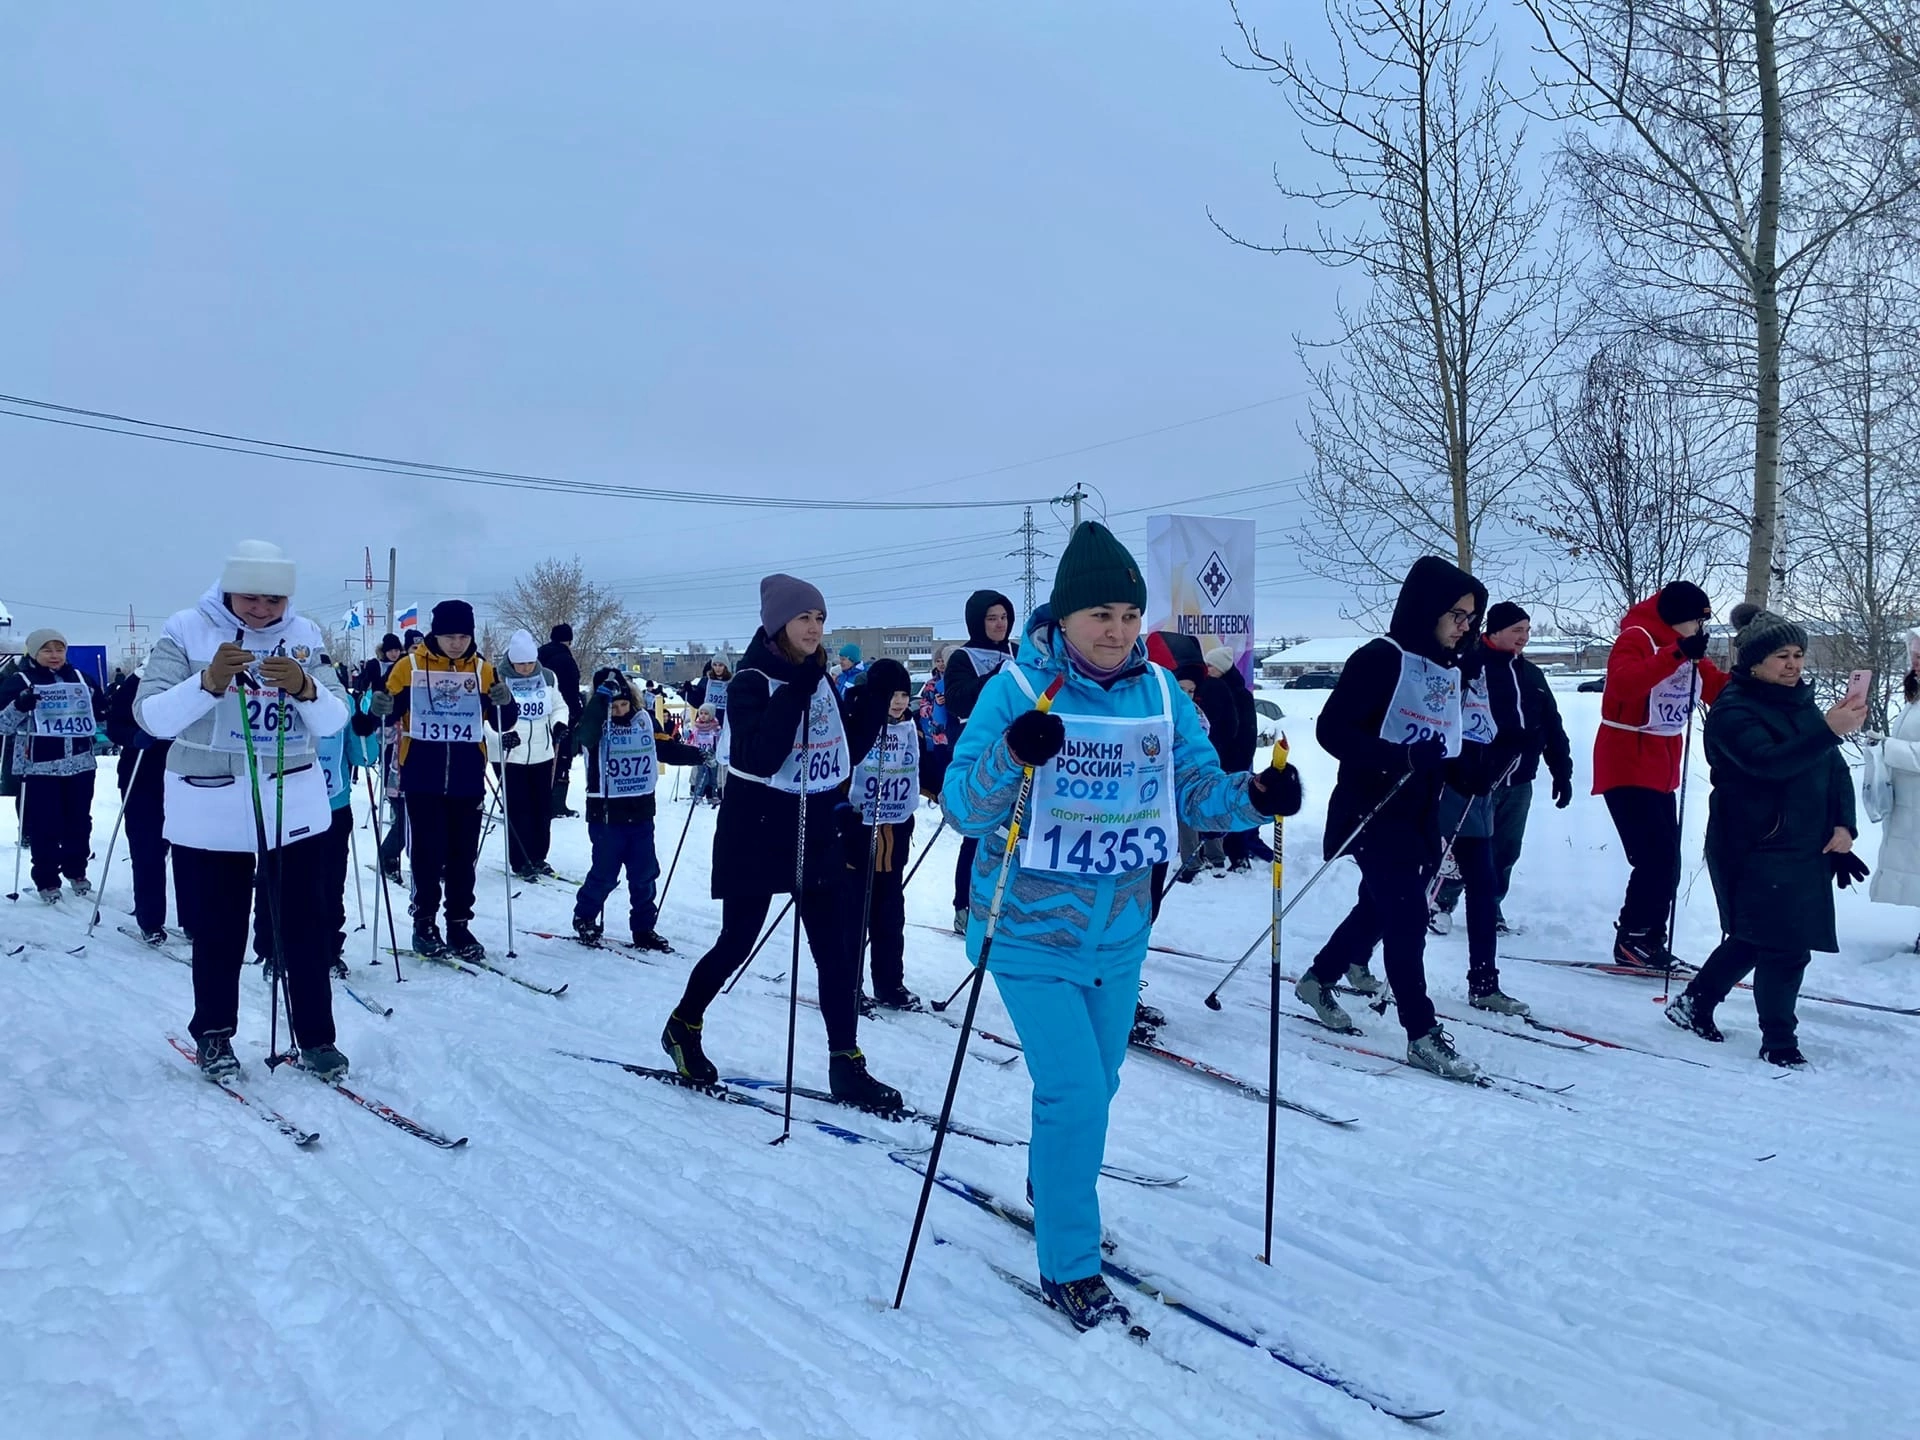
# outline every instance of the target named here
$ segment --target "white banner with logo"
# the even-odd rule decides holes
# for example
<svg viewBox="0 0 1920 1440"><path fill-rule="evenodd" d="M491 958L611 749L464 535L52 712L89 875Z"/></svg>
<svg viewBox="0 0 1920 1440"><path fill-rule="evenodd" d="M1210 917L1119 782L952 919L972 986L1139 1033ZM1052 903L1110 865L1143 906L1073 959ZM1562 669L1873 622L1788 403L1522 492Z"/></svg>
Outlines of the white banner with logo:
<svg viewBox="0 0 1920 1440"><path fill-rule="evenodd" d="M1196 637L1203 652L1220 646L1232 651L1243 677L1251 684L1254 613L1256 524L1251 518L1178 515L1148 516L1148 630L1174 631Z"/></svg>

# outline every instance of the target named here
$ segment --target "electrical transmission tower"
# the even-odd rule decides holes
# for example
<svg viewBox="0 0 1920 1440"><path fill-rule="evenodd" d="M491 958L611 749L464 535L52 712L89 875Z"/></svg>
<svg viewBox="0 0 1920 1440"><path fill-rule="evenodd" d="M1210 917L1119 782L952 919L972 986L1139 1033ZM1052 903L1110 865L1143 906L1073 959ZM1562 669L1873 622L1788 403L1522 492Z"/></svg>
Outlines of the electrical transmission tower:
<svg viewBox="0 0 1920 1440"><path fill-rule="evenodd" d="M1039 549L1035 543L1040 531L1034 524L1031 506L1024 508L1022 524L1016 533L1022 538L1021 548L1009 553L1009 557L1023 560L1024 616L1031 616L1035 606L1035 594L1039 579L1036 573L1036 562L1051 558L1049 553Z"/></svg>

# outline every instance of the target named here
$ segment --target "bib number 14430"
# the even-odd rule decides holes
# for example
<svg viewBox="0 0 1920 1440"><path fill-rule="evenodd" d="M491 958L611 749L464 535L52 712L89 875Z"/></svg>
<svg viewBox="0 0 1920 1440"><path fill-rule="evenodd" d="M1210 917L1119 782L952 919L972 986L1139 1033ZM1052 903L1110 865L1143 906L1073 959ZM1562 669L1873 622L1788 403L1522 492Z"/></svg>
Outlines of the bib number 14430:
<svg viewBox="0 0 1920 1440"><path fill-rule="evenodd" d="M1038 837L1048 848L1048 869L1077 872L1083 875L1108 875L1120 871L1132 871L1171 860L1167 832L1159 825L1121 829L1064 827L1056 824Z"/></svg>

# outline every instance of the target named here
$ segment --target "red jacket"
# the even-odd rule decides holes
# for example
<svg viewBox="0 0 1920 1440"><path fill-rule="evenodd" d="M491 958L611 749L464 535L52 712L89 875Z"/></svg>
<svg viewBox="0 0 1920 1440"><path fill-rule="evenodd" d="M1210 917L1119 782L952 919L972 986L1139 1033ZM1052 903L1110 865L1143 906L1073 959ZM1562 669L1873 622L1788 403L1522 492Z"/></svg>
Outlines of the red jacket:
<svg viewBox="0 0 1920 1440"><path fill-rule="evenodd" d="M1685 663L1675 631L1659 617L1655 597L1635 605L1623 619L1620 634L1610 652L1602 704L1602 723L1595 740L1593 793L1638 786L1670 794L1679 788L1683 736L1638 733L1649 721L1649 698L1654 687L1674 674ZM1710 659L1698 661L1700 702L1711 706L1729 679Z"/></svg>

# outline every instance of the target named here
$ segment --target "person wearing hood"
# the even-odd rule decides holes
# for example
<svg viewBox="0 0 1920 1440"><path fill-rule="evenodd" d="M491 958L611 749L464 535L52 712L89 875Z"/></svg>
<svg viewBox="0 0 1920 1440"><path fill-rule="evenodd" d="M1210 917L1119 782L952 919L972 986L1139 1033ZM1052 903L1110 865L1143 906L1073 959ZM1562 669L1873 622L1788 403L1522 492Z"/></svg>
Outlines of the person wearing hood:
<svg viewBox="0 0 1920 1440"><path fill-rule="evenodd" d="M1712 1042L1725 1038L1714 1023L1714 1009L1750 972L1761 1035L1760 1059L1794 1069L1807 1064L1797 1044L1796 1003L1811 951L1837 951L1833 890L1867 879L1868 869L1852 852L1857 833L1853 780L1840 746L1867 720L1867 700L1842 698L1823 712L1803 676L1807 635L1802 626L1756 605L1735 606L1734 670L1704 722L1704 748L1713 781L1705 843L1707 867L1717 901L1723 940L1666 1012L1672 1022Z"/></svg>
<svg viewBox="0 0 1920 1440"><path fill-rule="evenodd" d="M92 888L87 876L96 767L95 727L107 708L95 682L68 662L66 637L49 627L28 634L19 666L0 683L0 736L16 736L10 747L12 770L20 783L21 827L31 858L32 882L44 903L57 904L63 875L75 896L88 896Z"/></svg>
<svg viewBox="0 0 1920 1440"><path fill-rule="evenodd" d="M1728 678L1706 655L1711 607L1705 591L1688 581L1674 581L1628 611L1609 655L1600 726L1595 740L1593 793L1603 795L1632 871L1615 928L1614 963L1657 972L1671 970L1677 962L1668 945L1668 925L1676 901L1680 872L1679 816L1675 798L1682 777L1682 750L1695 704L1714 704Z"/></svg>
<svg viewBox="0 0 1920 1440"><path fill-rule="evenodd" d="M1875 903L1920 907L1920 628L1907 634L1909 666L1903 681L1904 706L1892 722L1888 736L1880 744L1879 756L1891 788L1891 802L1882 825L1882 836L1868 897ZM1916 940L1915 951L1920 954L1920 940Z"/></svg>
<svg viewBox="0 0 1920 1440"><path fill-rule="evenodd" d="M486 746L483 732L490 725L503 736L517 726L520 711L508 684L474 648L474 611L466 600L445 600L433 607L430 631L422 644L393 667L382 690L373 697L369 715L354 718L356 729L370 732L372 718L396 717L405 729L398 745L398 766L407 811L408 853L413 885L413 950L425 959L484 959L486 950L471 932L485 784ZM447 924L444 938L437 922L444 894Z"/></svg>
<svg viewBox="0 0 1920 1440"><path fill-rule="evenodd" d="M1016 612L1010 599L999 592L982 589L971 593L964 608L968 642L949 650L942 683L945 712L943 744L947 750L940 763L942 778L986 683L1013 658L1017 646L1013 637ZM971 901L971 879L977 855L978 839L963 835L956 860L953 898L954 932L965 935Z"/></svg>
<svg viewBox="0 0 1920 1440"><path fill-rule="evenodd" d="M942 797L954 827L979 841L967 938L969 956L980 964L992 915L993 943L984 958L1020 1037L1033 1087L1030 1169L1041 1289L1080 1329L1131 1318L1101 1277L1101 1228L1097 1189L1108 1119L1134 1021L1140 973L1150 937L1149 869L1176 854L1178 822L1217 832L1248 828L1301 808L1300 779L1291 766L1254 775L1224 773L1192 702L1148 656L1139 630L1148 595L1137 561L1104 525L1087 521L1076 528L1062 555L1049 599L1029 620L1018 660L1002 668L980 694L955 752ZM1007 836L1028 772L1033 776L1017 853L1009 854Z"/></svg>
<svg viewBox="0 0 1920 1440"><path fill-rule="evenodd" d="M574 933L586 944L598 944L604 932L602 912L624 869L628 883L631 944L638 950L671 953L672 945L657 932L656 882L660 873L654 836L659 765L699 766L707 757L698 748L676 741L645 707L628 677L611 665L594 673L594 690L575 736L587 760L587 820L592 849L591 867L576 895L573 918Z"/></svg>
<svg viewBox="0 0 1920 1440"><path fill-rule="evenodd" d="M554 726L556 772L549 803L552 818L575 818L579 814L568 806L567 799L573 760L577 752L572 734L584 715L585 705L579 666L572 649L574 634L571 624L559 623L551 627L549 642L539 647L536 659L555 677L559 698L566 704L567 720Z"/></svg>
<svg viewBox="0 0 1920 1440"><path fill-rule="evenodd" d="M157 739L170 741L164 784L165 835L190 898L195 1008L189 1027L204 1074L218 1081L241 1073L232 1047L256 873L276 940L296 1064L331 1082L347 1074L348 1060L337 1048L330 995L326 836L333 823L327 781L316 758L316 741L339 733L349 718L343 690L331 668L320 665L321 631L291 608L297 568L278 546L262 541L240 541L198 606L172 615L149 659L133 713L138 726Z"/></svg>
<svg viewBox="0 0 1920 1440"><path fill-rule="evenodd" d="M390 632L382 636L375 653L365 661L349 689L356 697L364 695L382 686L388 673L406 652L399 636Z"/></svg>
<svg viewBox="0 0 1920 1440"><path fill-rule="evenodd" d="M818 588L793 576L773 573L760 582L760 625L728 690L729 777L715 823L710 893L722 903L721 933L694 969L662 1033L662 1045L682 1077L710 1085L720 1073L703 1050L705 1010L752 951L776 893L793 895L817 970L820 1007L827 1031L830 1089L840 1102L883 1114L900 1110L901 1094L871 1076L858 1043L858 975L842 939L838 909L838 848L835 811L852 771L852 756L869 752L884 721L889 697L868 692L844 715L831 679L823 641L827 606Z"/></svg>
<svg viewBox="0 0 1920 1440"><path fill-rule="evenodd" d="M508 830L509 863L515 877L527 882L554 874L548 862L553 814L551 798L556 777L555 714L563 699L556 675L538 662L538 651L530 632L517 628L508 640L506 681L518 708L515 726L504 734L490 728L487 732L488 757L495 767L504 796Z"/></svg>
<svg viewBox="0 0 1920 1440"><path fill-rule="evenodd" d="M123 820L132 872L135 922L145 942L156 947L166 944L168 845L164 832L164 776L171 742L154 737L137 725L134 712L145 670L144 665L120 684L109 697L106 724L109 738L121 749L116 776L123 803ZM175 909L180 929L190 931L188 900L177 866L174 873Z"/></svg>
<svg viewBox="0 0 1920 1440"><path fill-rule="evenodd" d="M1340 762L1322 845L1329 860L1347 843L1361 873L1360 897L1296 985L1295 994L1331 1030L1357 1030L1332 993L1344 979L1365 990L1377 989L1366 967L1375 945L1381 946L1388 985L1408 1040L1408 1061L1450 1079L1473 1080L1478 1069L1455 1051L1427 993L1424 960L1429 887L1440 865L1443 845L1438 812L1449 761L1460 758L1465 741L1459 652L1473 642L1476 623L1486 608L1486 590L1472 575L1437 556L1416 559L1402 584L1387 635L1367 642L1348 660L1316 723L1318 743Z"/></svg>

